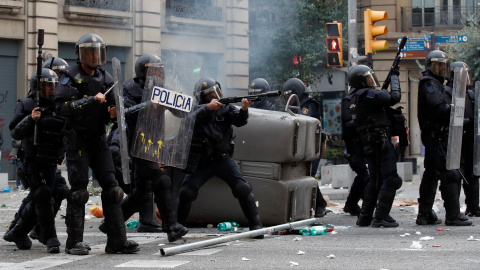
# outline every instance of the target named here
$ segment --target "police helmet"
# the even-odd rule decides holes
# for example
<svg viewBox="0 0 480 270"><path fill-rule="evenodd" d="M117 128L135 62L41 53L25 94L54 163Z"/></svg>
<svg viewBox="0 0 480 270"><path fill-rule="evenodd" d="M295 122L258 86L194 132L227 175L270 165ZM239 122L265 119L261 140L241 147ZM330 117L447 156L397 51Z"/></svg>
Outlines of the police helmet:
<svg viewBox="0 0 480 270"><path fill-rule="evenodd" d="M53 99L54 95L54 91L56 86L58 82L58 77L56 73L52 70L47 68L42 68L42 74L40 80L40 97L48 99ZM35 71L31 77L30 82L31 88L31 92L34 93L37 91L37 72ZM46 90L47 86L48 86L52 87Z"/></svg>
<svg viewBox="0 0 480 270"><path fill-rule="evenodd" d="M356 65L358 66L353 67L348 71L348 75L347 76L350 87L349 93L355 89L377 87L379 87L379 83L377 78L375 74L372 69L365 65Z"/></svg>
<svg viewBox="0 0 480 270"><path fill-rule="evenodd" d="M135 64L135 73L137 78L146 78L147 74L147 70L151 69L155 69L156 74L162 77L163 79L164 75L164 67L161 59L159 56L152 54L142 54L137 60ZM156 72L158 69L158 73Z"/></svg>
<svg viewBox="0 0 480 270"><path fill-rule="evenodd" d="M206 96L211 92L215 92L217 96L217 98L219 98L223 97L223 94L221 88L220 83L211 78L207 77L208 78L203 78L199 79L195 85L194 93L193 93L199 104L204 104L209 102Z"/></svg>
<svg viewBox="0 0 480 270"><path fill-rule="evenodd" d="M450 80L454 81L453 80L454 76L454 72L457 67L465 68L465 71L466 69L468 75L467 76L467 86L469 86L473 85L471 70L470 70L468 65L465 63L460 61L456 61L450 65Z"/></svg>
<svg viewBox="0 0 480 270"><path fill-rule="evenodd" d="M48 59L43 63L42 68L47 68L53 70L57 75L58 76L60 70L62 70L70 65L63 59L58 57L54 57Z"/></svg>
<svg viewBox="0 0 480 270"><path fill-rule="evenodd" d="M257 78L253 80L249 86L248 93L248 95L256 95L270 91L270 86L268 82L265 79L261 78Z"/></svg>
<svg viewBox="0 0 480 270"><path fill-rule="evenodd" d="M434 50L430 52L426 55L425 62L425 68L426 70L431 72L433 75L445 78L449 78L450 74L450 61L447 54L445 52L438 50Z"/></svg>
<svg viewBox="0 0 480 270"><path fill-rule="evenodd" d="M295 94L299 97L303 95L306 91L306 89L305 85L300 79L296 78L292 78L290 79L289 79L283 84L282 91L285 95Z"/></svg>
<svg viewBox="0 0 480 270"><path fill-rule="evenodd" d="M86 65L89 69L94 69L105 64L106 64L106 45L101 37L93 33L89 33L82 36L78 41L75 46L77 57L77 61L81 63Z"/></svg>

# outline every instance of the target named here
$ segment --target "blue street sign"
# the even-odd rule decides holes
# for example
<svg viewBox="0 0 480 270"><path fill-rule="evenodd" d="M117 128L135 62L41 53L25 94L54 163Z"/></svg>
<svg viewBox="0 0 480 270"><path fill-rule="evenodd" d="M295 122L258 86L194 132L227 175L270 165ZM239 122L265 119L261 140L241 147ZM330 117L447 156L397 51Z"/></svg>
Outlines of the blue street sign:
<svg viewBox="0 0 480 270"><path fill-rule="evenodd" d="M436 36L437 43L461 43L468 42L468 36L464 35L454 35L452 36ZM431 42L431 36L426 34L424 36L424 40L428 41L426 42Z"/></svg>
<svg viewBox="0 0 480 270"><path fill-rule="evenodd" d="M404 51L420 51L427 50L427 48L425 46L425 41L424 37L409 37L406 42L405 47L401 50ZM398 45L401 41L401 38L400 37L397 41Z"/></svg>

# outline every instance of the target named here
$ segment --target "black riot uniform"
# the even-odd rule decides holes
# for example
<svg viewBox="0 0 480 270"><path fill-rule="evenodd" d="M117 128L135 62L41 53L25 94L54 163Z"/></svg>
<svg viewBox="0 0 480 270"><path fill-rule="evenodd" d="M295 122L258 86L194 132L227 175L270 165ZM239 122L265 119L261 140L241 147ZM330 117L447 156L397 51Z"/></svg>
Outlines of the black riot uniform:
<svg viewBox="0 0 480 270"><path fill-rule="evenodd" d="M364 190L369 178L369 173L366 164L367 163L363 152L363 145L360 140L357 133L357 128L355 124L356 112L356 106L359 96L351 93L355 88L350 88L350 93L342 99L342 109L341 113L342 125L342 139L344 140L347 152L345 155L350 167L356 174L356 176L350 189L349 194L345 203L344 212L349 213L354 216L358 216L360 213L360 208L358 205L359 200L364 197Z"/></svg>
<svg viewBox="0 0 480 270"><path fill-rule="evenodd" d="M474 155L473 151L475 149L471 146L474 140L474 121L475 99L475 93L467 88L466 92L463 129L464 128L462 143L461 166L463 174L467 181L463 181L464 194L465 194L466 209L465 213L466 215L480 217L479 200L479 177L473 174L473 157ZM465 68L468 74L468 79L467 86L472 85L471 71L466 63L458 61L450 64L450 77L445 88L446 91L451 97L454 78L454 71L456 67L461 67Z"/></svg>
<svg viewBox="0 0 480 270"><path fill-rule="evenodd" d="M19 100L16 108L14 117L9 125L13 139L22 141L22 146L25 155L23 164L30 191L29 195L25 198L15 220L15 226L4 235L4 239L11 242L15 242L19 249L30 249L32 244L27 234L31 231L38 222L40 229L40 242L46 245L48 253L59 253L60 243L57 238L55 223L54 201L51 194L55 184L55 176L57 164L63 152L62 143L63 137L62 133L66 124L66 120L55 115L54 106L52 99L55 87L58 80L57 75L51 70L43 68L40 81L39 106L37 104L37 76L35 71L31 79L31 92L27 98ZM37 145L34 145L35 128L37 135ZM40 113L40 118L34 120L35 114ZM33 110L38 107L41 109Z"/></svg>
<svg viewBox="0 0 480 270"><path fill-rule="evenodd" d="M134 170L133 177L134 187L129 195L123 199L121 203L124 219L125 221L129 218L136 212L140 212L140 220L139 231L162 231L152 220L153 215L152 211L153 207L152 194L162 219L162 229L167 233L169 242L176 241L189 232L188 229L177 222L174 204L171 193L171 179L163 172L158 163L140 158L132 157ZM134 135L139 110L145 107L146 103L142 103L143 92L148 68L149 75L153 73L160 79L159 86L163 87L164 75L163 64L158 56L150 54L146 54L139 57L135 64L136 77L125 82L124 87L125 115L128 125L127 131L130 137ZM157 128L163 128L161 124Z"/></svg>
<svg viewBox="0 0 480 270"><path fill-rule="evenodd" d="M99 35L87 34L80 38L76 46L78 64L66 68L61 71L60 83L56 90L55 102L58 114L67 118L72 128L66 137L66 152L68 177L71 188L67 198L68 203L67 207L66 222L68 235L65 252L74 255L85 255L89 253L90 247L83 240L85 205L89 197L87 189L88 181L88 170L90 166L102 189L101 197L105 219L110 227L107 234L106 253L133 253L139 250L138 243L126 239L126 229L120 204L124 194L114 176L114 168L111 153L106 142L105 125L109 120L108 108L114 100L112 92L106 97L103 93L114 83L110 74L99 67L106 63L105 44Z"/></svg>
<svg viewBox="0 0 480 270"><path fill-rule="evenodd" d="M395 195L396 190L400 188L402 184L402 179L398 176L396 166L396 157L393 145L391 141L391 129L392 125L386 113L387 108L399 102L401 98L401 94L397 71L391 77L391 93L385 89L377 90L374 88L379 85L374 72L367 66L363 65L359 65L352 68L348 73L348 80L351 88L349 93L357 96L355 112L356 116L354 120L358 136L363 146L364 154L368 164L368 169L371 176L368 181L360 214L356 225L363 226L367 226L371 223L373 227L397 227L399 224L389 215ZM372 222L374 209L375 214Z"/></svg>
<svg viewBox="0 0 480 270"><path fill-rule="evenodd" d="M312 117L318 119L323 125L322 118L320 112L320 103L316 100L309 96L310 89L306 88L304 83L298 78L291 78L285 82L282 88L282 92L286 95L295 94L299 97L300 103L300 113L303 115ZM326 209L327 203L322 194L319 187L317 185L317 193L315 213L315 217L322 217L326 215ZM322 153L321 151L319 159L312 161L311 170L311 176L315 176L321 157ZM325 139L325 136L322 132L321 144L322 146Z"/></svg>
<svg viewBox="0 0 480 270"><path fill-rule="evenodd" d="M446 92L443 83L445 78L449 77L450 73L448 56L444 52L437 50L433 50L427 56L425 62L425 70L419 84L418 95L418 116L421 133L421 138L425 148L425 157L424 162L425 170L420 184L419 211L416 222L417 225L437 224L441 223L432 209L439 178L441 184L440 189L446 212L446 225L463 226L472 224L464 214L460 213L459 196L459 188L461 176L457 170L446 170L446 159L451 97Z"/></svg>
<svg viewBox="0 0 480 270"><path fill-rule="evenodd" d="M219 83L210 78L201 78L195 85L194 95L200 104L195 112L196 119L187 169L188 173L185 177L179 194L178 215L178 221L185 225L190 211L192 202L197 198L198 191L212 176L217 176L227 183L232 190L233 195L237 198L248 223L250 230L260 229L262 226L255 201L251 185L245 181L238 167L232 157L233 151L233 132L232 125L239 127L247 125L248 113L248 107L244 103L241 110L232 105L221 106L211 99L222 98L222 93ZM212 111L209 106L213 107ZM263 238L263 235L258 237Z"/></svg>

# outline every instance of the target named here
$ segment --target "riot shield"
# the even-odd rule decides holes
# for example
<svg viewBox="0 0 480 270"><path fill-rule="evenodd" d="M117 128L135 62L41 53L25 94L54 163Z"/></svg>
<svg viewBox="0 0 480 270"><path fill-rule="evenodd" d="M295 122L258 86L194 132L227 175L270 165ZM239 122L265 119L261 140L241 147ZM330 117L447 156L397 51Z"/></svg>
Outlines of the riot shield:
<svg viewBox="0 0 480 270"><path fill-rule="evenodd" d="M454 72L454 79L452 93L452 104L450 118L446 164L446 168L449 170L459 169L460 167L461 150L462 146L463 129L464 113L466 92L466 88L468 77L468 72L462 67L457 67Z"/></svg>
<svg viewBox="0 0 480 270"><path fill-rule="evenodd" d="M126 130L127 126L126 125L124 110L123 87L123 83L121 69L121 63L115 56L112 60L113 78L116 83L114 87L114 92L116 108L117 118L118 132L119 136L120 148L122 170L123 182L126 184L130 184L130 170L129 165L128 146Z"/></svg>
<svg viewBox="0 0 480 270"><path fill-rule="evenodd" d="M194 112L198 103L192 95L186 91L181 82L174 79L172 81L171 86L164 86L165 79L162 70L161 74L157 68L152 66L147 68L147 74L142 99L147 105L139 111L135 132L133 136L131 154L135 157L160 163L165 166L170 166L183 169L187 164L192 134L195 122Z"/></svg>
<svg viewBox="0 0 480 270"><path fill-rule="evenodd" d="M475 96L474 117L474 144L473 165L473 171L474 175L479 176L480 176L480 122L479 124L480 119L479 115L480 105L480 83L478 80L475 84Z"/></svg>

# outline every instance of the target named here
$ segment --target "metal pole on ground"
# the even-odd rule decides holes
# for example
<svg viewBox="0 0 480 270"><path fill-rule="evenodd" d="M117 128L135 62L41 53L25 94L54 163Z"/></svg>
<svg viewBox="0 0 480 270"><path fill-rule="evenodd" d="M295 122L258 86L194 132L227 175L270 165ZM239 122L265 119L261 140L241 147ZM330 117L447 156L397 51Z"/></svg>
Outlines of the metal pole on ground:
<svg viewBox="0 0 480 270"><path fill-rule="evenodd" d="M247 238L251 238L262 235L266 234L270 234L284 230L291 230L295 228L316 224L321 224L320 219L316 218L311 218L309 219L287 223L274 226L251 231L237 234L224 236L218 238L206 240L178 246L172 247L160 248L160 252L162 256L167 256L169 255L181 253L195 249L198 249L214 245L237 240Z"/></svg>

